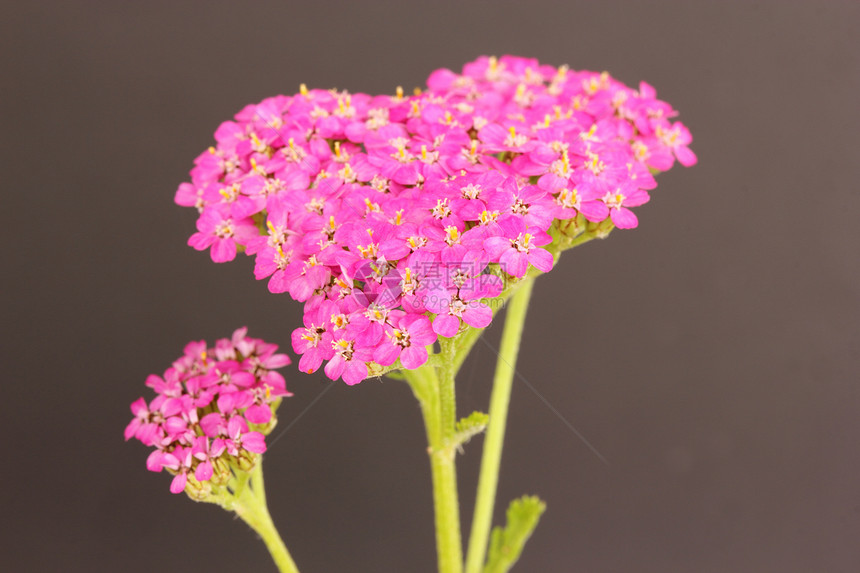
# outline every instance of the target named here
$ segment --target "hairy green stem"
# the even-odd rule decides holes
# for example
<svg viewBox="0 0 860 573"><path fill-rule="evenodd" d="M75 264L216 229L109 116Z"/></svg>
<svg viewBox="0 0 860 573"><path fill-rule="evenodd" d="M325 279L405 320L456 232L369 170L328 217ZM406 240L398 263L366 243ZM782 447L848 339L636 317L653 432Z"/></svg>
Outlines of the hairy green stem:
<svg viewBox="0 0 860 573"><path fill-rule="evenodd" d="M517 358L529 300L534 284L534 278L523 282L513 294L509 302L494 379L489 412L489 421L483 451L478 488L466 563L466 573L480 573L484 562L492 520L508 411Z"/></svg>
<svg viewBox="0 0 860 573"><path fill-rule="evenodd" d="M262 539L266 545L280 573L298 573L297 567L275 527L267 508L262 469L262 461L260 460L252 471L250 488L246 482L236 493L236 497L224 507L231 509L251 527Z"/></svg>
<svg viewBox="0 0 860 573"><path fill-rule="evenodd" d="M458 495L455 462L455 450L451 442L455 421L455 404L453 372L449 365L440 367L440 372L433 366L426 364L419 369L403 371L421 405L428 439L428 452L431 465L437 545L438 567L440 573L461 573L463 564Z"/></svg>
<svg viewBox="0 0 860 573"><path fill-rule="evenodd" d="M457 349L451 340L442 338L440 342L441 352L441 363L438 370L441 422L444 439L449 442L455 432L456 415L456 405L455 378L457 371L454 363L454 359Z"/></svg>
<svg viewBox="0 0 860 573"><path fill-rule="evenodd" d="M431 355L423 366L414 370L402 370L392 373L382 370L374 375L387 374L407 380L420 404L427 432L432 476L438 562L440 573L463 573L463 561L455 462L456 452L455 434L456 418L455 377L469 353L483 333L483 329L469 327L451 339L439 337L440 353ZM466 565L466 573L480 573L485 558L491 524L507 416L515 365L527 308L535 277L543 273L532 267L527 276L504 289L497 300L510 300L490 404L489 421L483 456L475 510ZM573 235L564 235L558 230L557 239L549 249L556 259L563 250L574 247L598 237L597 232L583 232Z"/></svg>

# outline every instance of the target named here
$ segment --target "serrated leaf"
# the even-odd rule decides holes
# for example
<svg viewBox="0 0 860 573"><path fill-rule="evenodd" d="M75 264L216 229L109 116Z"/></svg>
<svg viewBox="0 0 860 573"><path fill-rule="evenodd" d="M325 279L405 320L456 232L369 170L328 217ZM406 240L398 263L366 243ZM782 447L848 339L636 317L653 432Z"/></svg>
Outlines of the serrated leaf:
<svg viewBox="0 0 860 573"><path fill-rule="evenodd" d="M545 503L535 496L525 496L512 501L507 510L507 523L504 528L498 527L493 529L487 562L483 573L506 573L517 561L527 540L529 539L546 507Z"/></svg>
<svg viewBox="0 0 860 573"><path fill-rule="evenodd" d="M453 446L461 450L461 446L466 443L474 436L479 434L485 430L487 426L489 418L488 414L481 412L475 411L469 416L458 421L455 426L455 433L453 437Z"/></svg>

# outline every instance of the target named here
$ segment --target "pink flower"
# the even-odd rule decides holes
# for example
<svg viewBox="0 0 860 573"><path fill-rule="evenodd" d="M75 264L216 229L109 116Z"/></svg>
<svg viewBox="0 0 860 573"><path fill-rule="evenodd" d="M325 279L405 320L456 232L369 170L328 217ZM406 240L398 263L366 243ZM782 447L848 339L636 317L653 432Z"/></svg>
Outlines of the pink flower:
<svg viewBox="0 0 860 573"><path fill-rule="evenodd" d="M193 458L191 449L179 446L171 452L163 454L161 458L161 465L173 471L175 476L171 483L170 488L171 493L177 494L184 491L187 481L187 476L192 467Z"/></svg>
<svg viewBox="0 0 860 573"><path fill-rule="evenodd" d="M342 377L345 383L353 386L367 377L367 369L366 362L373 359L373 349L357 345L355 340L340 337L330 343L335 353L325 368L325 373L330 379L335 380Z"/></svg>
<svg viewBox="0 0 860 573"><path fill-rule="evenodd" d="M189 239L188 244L198 250L203 250L210 248L210 252L213 262L226 262L234 259L237 252L236 243L243 244L258 234L257 229L250 218L234 220L228 209L219 205L206 208L197 223L198 232Z"/></svg>
<svg viewBox="0 0 860 573"><path fill-rule="evenodd" d="M381 365L388 366L392 364L399 358L406 369L414 369L419 367L427 361L428 357L426 346L435 342L437 337L428 318L422 315L406 314L398 313L393 319L391 325L386 325L385 332L386 339L381 342L376 349L373 356L374 360Z"/></svg>
<svg viewBox="0 0 860 573"><path fill-rule="evenodd" d="M647 191L635 188L628 185L624 187L619 187L611 190L607 190L605 194L601 199L608 209L613 224L617 227L623 229L635 228L638 224L638 217L628 208L641 205L647 202L650 198Z"/></svg>
<svg viewBox="0 0 860 573"><path fill-rule="evenodd" d="M135 416L125 429L125 440L128 441L131 437L135 437L145 443L151 441L151 435L157 426L151 422L151 416L146 401L142 397L131 404L131 411Z"/></svg>
<svg viewBox="0 0 860 573"><path fill-rule="evenodd" d="M504 126L495 123L491 123L478 132L479 140L484 144L486 150L500 152L507 151L519 153L526 153L532 150L536 146L536 142L531 137L527 130L522 127L515 125Z"/></svg>
<svg viewBox="0 0 860 573"><path fill-rule="evenodd" d="M304 313L304 327L294 330L292 334L292 341L293 349L302 356L299 363L299 369L303 372L312 373L318 370L323 361L331 359L334 353L332 346L332 335L329 331L332 316L338 313L338 306L332 301L324 301L313 309Z"/></svg>
<svg viewBox="0 0 860 573"><path fill-rule="evenodd" d="M228 454L238 457L242 450L260 454L266 452L266 447L263 435L259 432L255 431L249 431L247 424L243 418L239 416L231 417L227 426L228 439L224 442Z"/></svg>
<svg viewBox="0 0 860 573"><path fill-rule="evenodd" d="M440 287L426 291L425 305L428 310L437 314L433 321L433 331L439 335L451 338L457 334L462 322L476 328L483 328L489 325L492 319L492 310L485 304L480 302L480 296L477 292L467 291L463 289L456 290Z"/></svg>
<svg viewBox="0 0 860 573"><path fill-rule="evenodd" d="M195 441L191 450L194 457L200 462L195 471L195 477L198 481L202 482L210 480L213 474L212 460L218 458L226 449L226 445L223 439L216 439L211 442L206 436L199 436Z"/></svg>
<svg viewBox="0 0 860 573"><path fill-rule="evenodd" d="M553 265L553 255L548 251L539 247L550 243L551 239L547 234L535 227L527 228L525 222L518 218L511 218L499 223L503 233L503 236L487 238L484 242L484 248L493 262L497 261L505 272L512 276L520 278L525 276L529 263L543 272L549 272Z"/></svg>
<svg viewBox="0 0 860 573"><path fill-rule="evenodd" d="M174 475L170 490L177 494L185 489L189 473L193 473L197 482L224 479L215 475L212 462L216 460L233 467L233 471L246 471L248 457L266 450L264 434L273 428L273 402L281 396L289 396L282 376L273 370L289 364L290 358L277 352L277 346L248 336L245 327L235 330L232 337L218 340L213 348L207 348L205 341L188 343L182 356L161 377L152 374L145 383L159 394L148 405L142 397L131 404L134 417L124 431L126 440L134 437L154 449L147 458L146 465L149 470L158 472L167 467ZM258 425L250 432L248 422ZM240 467L238 457L245 460Z"/></svg>
<svg viewBox="0 0 860 573"><path fill-rule="evenodd" d="M692 137L688 129L680 122L670 125L666 122L657 125L655 133L664 145L672 150L680 163L685 166L691 166L697 164L697 158L695 154L688 146L692 141Z"/></svg>
<svg viewBox="0 0 860 573"><path fill-rule="evenodd" d="M480 277L461 268L478 261L484 274L525 278L530 265L544 272L551 271L555 249L549 238L576 232L597 232L576 218L599 224L609 218L616 228L633 228L639 223L633 209L644 203L656 183L650 171L696 163L688 129L673 119L678 114L644 81L634 90L604 73L556 68L525 57L483 57L466 64L460 73L438 69L428 80L428 91L417 95L373 96L326 90L305 90L294 96L277 96L245 107L216 130L214 147L195 158L190 181L179 186L175 201L199 211L198 230L188 243L199 250L210 249L213 261L231 261L240 250L255 257L254 273L274 293L286 293L304 304L304 326L292 332L293 347L301 354L300 369L310 373L325 365L327 376L354 384L366 377L370 361L407 366L424 362L417 345L401 345L424 320L406 326L404 315L424 315L436 336L454 336L465 325L482 328L492 320L492 310L479 299L499 296L495 288L475 287ZM270 370L265 383L234 384L213 376L214 363L196 350L176 363L177 371L192 373L180 392L191 394L195 406L216 403L220 414L241 415L251 423L268 424L268 396L287 391ZM128 433L135 434L149 423L143 411ZM164 395L176 396L176 381L164 379ZM157 425L168 440L183 435ZM236 360L225 354L214 361Z"/></svg>

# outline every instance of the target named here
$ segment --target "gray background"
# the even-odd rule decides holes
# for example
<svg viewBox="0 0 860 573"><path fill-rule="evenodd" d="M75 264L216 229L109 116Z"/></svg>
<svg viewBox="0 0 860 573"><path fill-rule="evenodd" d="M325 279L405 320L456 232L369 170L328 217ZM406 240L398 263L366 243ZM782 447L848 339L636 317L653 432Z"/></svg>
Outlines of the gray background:
<svg viewBox="0 0 860 573"><path fill-rule="evenodd" d="M858 199L860 8L856 2L687 3L543 2L376 2L363 3L11 2L0 7L3 321L2 568L6 571L274 571L264 548L248 529L219 509L168 494L168 477L145 471L145 447L121 442L130 402L143 393L146 374L163 371L189 339L223 337L240 325L289 349L288 333L300 323L300 306L253 280L251 259L220 266L185 245L196 215L172 204L173 193L218 126L245 104L308 86L391 93L399 83L411 89L437 67L457 67L481 54L519 54L578 69L607 70L631 86L644 78L675 106L693 133L699 166L665 173L651 203L639 210L641 226L565 255L558 268L538 282L518 370L606 458L606 466L520 381L515 384L496 521L508 500L524 493L538 493L550 505L517 570L536 572L852 572L860 569L860 455ZM303 572L433 571L435 564L429 474L418 408L403 382L369 380L356 387L334 386L272 447L265 463L272 513ZM461 413L486 405L494 354L480 343L458 382ZM290 370L286 374L295 396L280 409L283 428L326 388L325 377ZM481 444L476 438L459 459L464 522L468 527ZM486 338L497 345L498 323Z"/></svg>

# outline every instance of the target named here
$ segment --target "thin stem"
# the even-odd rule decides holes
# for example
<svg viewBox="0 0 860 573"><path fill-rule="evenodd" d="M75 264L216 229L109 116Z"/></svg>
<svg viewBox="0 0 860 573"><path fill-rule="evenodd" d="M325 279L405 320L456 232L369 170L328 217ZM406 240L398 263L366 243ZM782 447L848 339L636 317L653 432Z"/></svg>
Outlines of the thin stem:
<svg viewBox="0 0 860 573"><path fill-rule="evenodd" d="M457 339L457 344L453 359L452 370L455 377L474 345L483 333L484 329L480 328L469 327L466 331L460 334Z"/></svg>
<svg viewBox="0 0 860 573"><path fill-rule="evenodd" d="M444 440L449 440L454 434L456 419L456 403L455 382L456 370L453 362L457 349L450 339L444 339L440 340L441 354L441 363L438 369L440 408L441 412L441 423Z"/></svg>
<svg viewBox="0 0 860 573"><path fill-rule="evenodd" d="M453 355L453 371L455 376L471 351L473 347L484 331L483 328L469 327L455 339L456 349ZM597 234L584 232L576 236L566 240L563 246L551 251L557 261L562 251L570 249L595 239ZM505 289L498 297L502 300L507 300L526 283L532 281L522 280ZM531 266L525 279L533 279L544 273Z"/></svg>
<svg viewBox="0 0 860 573"><path fill-rule="evenodd" d="M483 567L492 520L508 411L517 358L528 305L534 282L534 278L523 282L513 294L509 302L494 379L489 412L489 421L484 446L475 508L470 537L466 565L466 573L479 573Z"/></svg>
<svg viewBox="0 0 860 573"><path fill-rule="evenodd" d="M258 533L266 545L280 573L298 573L298 569L275 527L267 508L262 469L262 461L258 461L256 467L252 470L251 487L245 486L234 500L231 508L253 529Z"/></svg>
<svg viewBox="0 0 860 573"><path fill-rule="evenodd" d="M450 368L443 367L441 380L435 367L427 364L419 369L403 371L421 405L428 438L428 453L430 458L433 489L438 565L439 573L462 573L463 563L455 458L455 451L450 442L450 438L454 430L455 404L453 374Z"/></svg>
<svg viewBox="0 0 860 573"><path fill-rule="evenodd" d="M463 569L462 542L461 537L454 451L449 448L446 450L431 450L430 454L433 483L438 562L440 573L461 573Z"/></svg>
<svg viewBox="0 0 860 573"><path fill-rule="evenodd" d="M266 494L263 477L262 466L262 458L251 473L251 482L254 493L264 508L267 508Z"/></svg>

